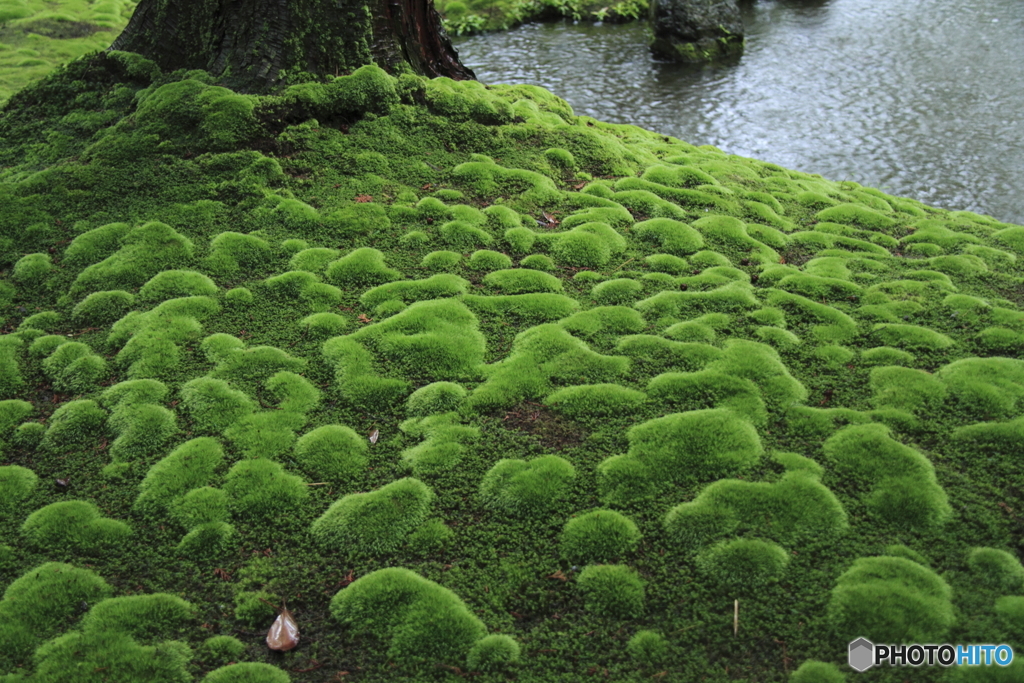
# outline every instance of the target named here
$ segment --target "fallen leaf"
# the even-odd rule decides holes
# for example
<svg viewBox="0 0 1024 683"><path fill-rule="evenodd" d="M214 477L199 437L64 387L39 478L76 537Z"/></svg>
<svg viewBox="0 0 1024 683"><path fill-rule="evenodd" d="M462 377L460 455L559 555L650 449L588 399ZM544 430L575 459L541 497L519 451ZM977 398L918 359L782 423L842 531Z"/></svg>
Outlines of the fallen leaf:
<svg viewBox="0 0 1024 683"><path fill-rule="evenodd" d="M548 224L553 225L558 225L559 221L552 215L546 212L542 212L543 215Z"/></svg>
<svg viewBox="0 0 1024 683"><path fill-rule="evenodd" d="M369 436L369 440L371 444L375 444L377 441L379 437L379 430L375 429Z"/></svg>
<svg viewBox="0 0 1024 683"><path fill-rule="evenodd" d="M60 487L64 488L70 485L70 478L56 478L56 484Z"/></svg>
<svg viewBox="0 0 1024 683"><path fill-rule="evenodd" d="M555 579L563 581L567 581L568 578L560 569L552 574L546 577L550 579Z"/></svg>
<svg viewBox="0 0 1024 683"><path fill-rule="evenodd" d="M372 202L373 200L372 196L364 194L360 194L355 197L354 201L357 203L363 203Z"/></svg>
<svg viewBox="0 0 1024 683"><path fill-rule="evenodd" d="M372 322L372 319L367 316L365 315L367 314L360 314L357 318L357 320L363 323L367 323Z"/></svg>
<svg viewBox="0 0 1024 683"><path fill-rule="evenodd" d="M271 650L280 651L288 651L296 647L299 641L299 631L296 622L287 607L283 607L277 618L270 628L266 640L267 645Z"/></svg>

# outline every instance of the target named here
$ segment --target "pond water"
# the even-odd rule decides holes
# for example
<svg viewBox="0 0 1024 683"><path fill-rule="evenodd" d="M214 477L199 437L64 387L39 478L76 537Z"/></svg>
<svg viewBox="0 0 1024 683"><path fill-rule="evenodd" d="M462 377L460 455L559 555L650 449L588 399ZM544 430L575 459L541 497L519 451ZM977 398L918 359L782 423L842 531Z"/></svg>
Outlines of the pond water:
<svg viewBox="0 0 1024 683"><path fill-rule="evenodd" d="M729 153L760 159L838 181L849 180L945 208L977 211L1007 222L1024 223L1024 2L1020 0L765 0L742 6L748 38L744 55L730 64L702 67L656 62L648 51L650 29L644 22L627 25L554 23L530 24L510 32L454 39L464 62L486 83L531 83L545 87L568 101L577 113L616 123L630 123L696 144L711 144Z"/></svg>

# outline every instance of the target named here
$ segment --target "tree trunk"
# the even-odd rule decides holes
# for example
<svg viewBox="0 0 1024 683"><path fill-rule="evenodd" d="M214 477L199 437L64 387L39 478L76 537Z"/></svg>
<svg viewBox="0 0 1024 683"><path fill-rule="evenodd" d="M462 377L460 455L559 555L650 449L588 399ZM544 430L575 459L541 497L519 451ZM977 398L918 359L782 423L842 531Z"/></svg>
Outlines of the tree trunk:
<svg viewBox="0 0 1024 683"><path fill-rule="evenodd" d="M271 90L289 72L306 72L318 75L343 75L372 62L393 73L408 69L426 76L445 76L458 80L475 79L473 72L462 64L443 29L432 0L141 0L127 27L108 49L140 53L168 72L182 68L207 70L238 91L261 92Z"/></svg>

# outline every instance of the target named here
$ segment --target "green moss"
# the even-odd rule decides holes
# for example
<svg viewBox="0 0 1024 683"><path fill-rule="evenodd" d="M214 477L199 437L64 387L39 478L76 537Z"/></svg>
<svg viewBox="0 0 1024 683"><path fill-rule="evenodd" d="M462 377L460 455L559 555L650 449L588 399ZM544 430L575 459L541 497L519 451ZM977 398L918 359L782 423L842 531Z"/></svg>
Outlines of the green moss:
<svg viewBox="0 0 1024 683"><path fill-rule="evenodd" d="M343 239L361 235L380 234L384 232L391 226L391 222L386 213L384 207L375 203L368 202L364 203L353 203L329 214L324 222L331 234Z"/></svg>
<svg viewBox="0 0 1024 683"><path fill-rule="evenodd" d="M861 362L866 365L909 365L914 363L914 356L909 352L886 346L863 350L861 353Z"/></svg>
<svg viewBox="0 0 1024 683"><path fill-rule="evenodd" d="M588 416L608 416L634 412L642 406L648 397L643 392L612 384L597 384L566 387L549 394L544 400L544 404L549 406L570 417L577 418Z"/></svg>
<svg viewBox="0 0 1024 683"><path fill-rule="evenodd" d="M346 495L332 505L311 527L311 535L324 547L336 551L344 549L350 552L373 554L393 551L404 542L409 533L425 521L434 497L431 489L417 479L404 478L371 492Z"/></svg>
<svg viewBox="0 0 1024 683"><path fill-rule="evenodd" d="M912 349L941 350L953 346L954 340L943 334L926 327L906 324L876 324L873 329L874 336L885 345Z"/></svg>
<svg viewBox="0 0 1024 683"><path fill-rule="evenodd" d="M288 269L292 271L305 271L313 273L321 273L326 267L330 263L336 260L340 255L340 251L336 249L319 247L315 248L304 248L293 255L289 261L288 265Z"/></svg>
<svg viewBox="0 0 1024 683"><path fill-rule="evenodd" d="M520 253L527 253L532 249L537 238L537 234L532 230L521 226L507 228L503 235L504 242L515 252Z"/></svg>
<svg viewBox="0 0 1024 683"><path fill-rule="evenodd" d="M965 358L941 367L934 375L943 382L958 410L962 411L967 417L979 420L988 419L1009 419L1019 414L1018 408L1024 400L1024 361L1008 358Z"/></svg>
<svg viewBox="0 0 1024 683"><path fill-rule="evenodd" d="M680 257L667 254L656 254L645 257L645 261L653 271L678 275L684 275L690 271L689 263L684 259Z"/></svg>
<svg viewBox="0 0 1024 683"><path fill-rule="evenodd" d="M227 495L223 490L207 486L191 489L187 494L174 500L170 507L170 516L187 529L192 529L200 525L225 521L229 516Z"/></svg>
<svg viewBox="0 0 1024 683"><path fill-rule="evenodd" d="M870 373L870 385L874 393L872 404L878 408L896 408L915 413L921 412L932 415L945 401L947 390L942 381L936 376L926 372L902 367L885 366L872 369Z"/></svg>
<svg viewBox="0 0 1024 683"><path fill-rule="evenodd" d="M1019 638L1021 633L1024 633L1024 596L1003 596L996 599L994 606L995 612L1006 633L1013 639Z"/></svg>
<svg viewBox="0 0 1024 683"><path fill-rule="evenodd" d="M643 289L643 285L634 279L620 278L598 283L591 291L591 295L598 303L609 304L625 303L636 298Z"/></svg>
<svg viewBox="0 0 1024 683"><path fill-rule="evenodd" d="M831 594L827 610L828 619L843 640L864 637L875 642L912 643L942 642L954 622L954 615L950 589L946 582L931 570L907 559L895 557L861 557L839 578Z"/></svg>
<svg viewBox="0 0 1024 683"><path fill-rule="evenodd" d="M398 279L402 275L399 271L389 268L385 265L383 253L375 249L364 247L355 250L328 265L324 276L332 283L341 286L352 285L361 286L380 284Z"/></svg>
<svg viewBox="0 0 1024 683"><path fill-rule="evenodd" d="M826 455L835 459L838 467L846 473L869 480L888 476L895 477L910 476L927 479L933 476L930 462L919 452L898 442L891 437L889 429L883 425L872 424L851 426L840 431L824 443L823 447Z"/></svg>
<svg viewBox="0 0 1024 683"><path fill-rule="evenodd" d="M51 311L44 311L25 318L18 326L19 331L33 329L48 332L53 331L61 322L61 316L57 312Z"/></svg>
<svg viewBox="0 0 1024 683"><path fill-rule="evenodd" d="M426 301L418 301L388 319L362 328L348 337L351 341L369 344L379 349L381 355L394 368L413 376L425 376L440 380L453 380L476 375L478 365L483 359L485 337L479 332L477 318L463 303L454 299L435 299Z"/></svg>
<svg viewBox="0 0 1024 683"><path fill-rule="evenodd" d="M25 383L21 370L20 358L23 341L19 338L12 335L0 335L0 399L9 399L18 396ZM67 341L60 337L61 342Z"/></svg>
<svg viewBox="0 0 1024 683"><path fill-rule="evenodd" d="M177 596L163 593L155 593L111 598L98 602L82 619L80 627L84 632L113 632L126 634L140 641L150 641L185 634L188 624L195 616L194 606Z"/></svg>
<svg viewBox="0 0 1024 683"><path fill-rule="evenodd" d="M819 221L830 221L845 224L853 224L865 229L882 231L895 225L895 220L875 210L859 204L841 204L818 212L814 217Z"/></svg>
<svg viewBox="0 0 1024 683"><path fill-rule="evenodd" d="M30 496L36 488L39 479L32 470L18 465L0 466L0 509L5 513L10 513L17 509L21 502Z"/></svg>
<svg viewBox="0 0 1024 683"><path fill-rule="evenodd" d="M191 558L213 560L232 547L234 540L234 527L225 522L206 522L196 526L183 537L177 548L179 555Z"/></svg>
<svg viewBox="0 0 1024 683"><path fill-rule="evenodd" d="M474 643L485 636L485 626L453 592L407 569L387 568L372 572L358 579L335 595L330 606L332 616L357 633L367 633L387 642L386 656L406 669L426 664L464 662Z"/></svg>
<svg viewBox="0 0 1024 683"><path fill-rule="evenodd" d="M635 550L641 538L639 530L632 521L620 513L610 510L596 510L571 519L565 525L559 539L560 553L569 563L580 564L614 561Z"/></svg>
<svg viewBox="0 0 1024 683"><path fill-rule="evenodd" d="M661 251L667 254L680 256L694 253L702 249L704 245L703 237L696 229L682 222L668 218L655 218L650 220L640 222L635 224L632 231L636 236L642 240L656 244Z"/></svg>
<svg viewBox="0 0 1024 683"><path fill-rule="evenodd" d="M1020 592L1024 586L1024 568L1017 557L1006 551L993 548L979 548L972 548L967 557L967 564L971 571L973 581L990 589L1004 594Z"/></svg>
<svg viewBox="0 0 1024 683"><path fill-rule="evenodd" d="M243 392L231 389L226 381L209 377L202 377L190 381L183 385L180 391L182 404L197 430L208 433L220 433L243 417L255 411L256 403Z"/></svg>
<svg viewBox="0 0 1024 683"><path fill-rule="evenodd" d="M435 519L426 521L407 537L408 546L415 553L422 555L427 555L440 552L451 544L455 537L453 530L440 520Z"/></svg>
<svg viewBox="0 0 1024 683"><path fill-rule="evenodd" d="M114 551L125 543L131 534L131 528L123 522L103 517L93 503L85 501L64 501L50 504L32 513L20 528L30 544L53 553L58 553L70 551L93 555Z"/></svg>
<svg viewBox="0 0 1024 683"><path fill-rule="evenodd" d="M516 269L500 270L490 273L483 278L483 283L500 291L505 294L518 294L534 292L563 292L562 282L557 278L549 274L537 270L522 268Z"/></svg>
<svg viewBox="0 0 1024 683"><path fill-rule="evenodd" d="M111 289L130 289L141 286L148 280L163 270L188 265L193 256L193 242L164 223L152 221L130 230L120 240L120 248L105 259L88 267L79 274L71 288L72 295Z"/></svg>
<svg viewBox="0 0 1024 683"><path fill-rule="evenodd" d="M789 679L790 683L846 683L846 677L835 664L812 660L806 660L795 670Z"/></svg>
<svg viewBox="0 0 1024 683"><path fill-rule="evenodd" d="M399 424L399 429L412 436L425 436L426 440L402 452L401 457L403 462L410 467L416 476L425 476L453 469L459 462L466 451L465 442L474 440L479 437L479 429L458 424L458 413L448 412L421 418L411 418Z"/></svg>
<svg viewBox="0 0 1024 683"><path fill-rule="evenodd" d="M111 445L110 455L113 463L140 461L159 452L179 431L174 413L162 406L151 404L124 404L117 407L112 413L107 426L118 436Z"/></svg>
<svg viewBox="0 0 1024 683"><path fill-rule="evenodd" d="M227 291L224 295L224 299L227 304L234 306L243 306L253 302L253 296L250 290L244 287L238 287Z"/></svg>
<svg viewBox="0 0 1024 683"><path fill-rule="evenodd" d="M726 408L678 413L651 420L631 428L627 433L630 444L628 454L604 460L598 467L599 488L606 503L620 503L647 492L655 484L710 479L746 469L756 463L763 451L756 429L748 422Z"/></svg>
<svg viewBox="0 0 1024 683"><path fill-rule="evenodd" d="M150 514L158 514L168 509L191 490L209 484L215 472L223 462L223 450L217 441L208 437L200 437L185 442L177 447L167 456L152 466L139 487L140 493L135 503L135 507Z"/></svg>
<svg viewBox="0 0 1024 683"><path fill-rule="evenodd" d="M534 254L523 258L520 262L520 267L524 268L528 268L540 271L550 271L555 270L555 265L553 260L547 256L542 254Z"/></svg>
<svg viewBox="0 0 1024 683"><path fill-rule="evenodd" d="M114 254L120 246L121 241L131 230L131 226L126 223L110 223L83 233L74 238L64 251L63 260L68 266L82 266L94 264Z"/></svg>
<svg viewBox="0 0 1024 683"><path fill-rule="evenodd" d="M61 345L42 362L43 370L52 381L55 389L75 394L89 393L97 383L104 379L108 373L107 363L102 357L92 353L92 349L85 344L78 342L68 342Z"/></svg>
<svg viewBox="0 0 1024 683"><path fill-rule="evenodd" d="M623 618L638 618L645 612L645 592L644 583L635 571L624 565L590 565L583 569L576 582L585 597L586 609L600 616Z"/></svg>
<svg viewBox="0 0 1024 683"><path fill-rule="evenodd" d="M628 372L630 359L620 356L608 356L596 353L584 342L574 337L558 324L547 324L530 328L516 336L509 357L496 363L487 370L488 380L474 390L468 400L470 406L478 410L489 410L501 407L511 407L523 400L539 400L551 392L553 381L568 383L588 383L614 380ZM537 294L524 296L545 296Z"/></svg>
<svg viewBox="0 0 1024 683"><path fill-rule="evenodd" d="M9 671L17 666L27 664L35 648L44 641L59 634L69 621L79 617L83 601L87 608L110 596L114 590L94 572L65 564L50 562L31 569L6 587L0 605L0 637L5 645L0 651L0 667ZM31 609L24 608L31 604Z"/></svg>
<svg viewBox="0 0 1024 683"><path fill-rule="evenodd" d="M460 385L450 382L436 382L424 386L412 393L407 400L407 411L410 416L425 416L436 413L440 413L457 410L467 395L466 390Z"/></svg>
<svg viewBox="0 0 1024 683"><path fill-rule="evenodd" d="M602 333L623 334L639 332L645 328L645 322L643 318L637 311L621 306L598 306L585 311L576 313L560 321L559 324L567 330L579 336L591 337Z"/></svg>
<svg viewBox="0 0 1024 683"><path fill-rule="evenodd" d="M246 648L245 644L232 636L218 635L206 639L200 647L198 653L202 661L211 664L222 664L240 659Z"/></svg>
<svg viewBox="0 0 1024 683"><path fill-rule="evenodd" d="M40 445L44 448L55 450L89 444L98 435L108 415L93 400L75 400L62 404L49 418L47 431Z"/></svg>
<svg viewBox="0 0 1024 683"><path fill-rule="evenodd" d="M669 643L659 632L648 630L640 630L627 642L626 649L629 655L637 665L651 667L659 667L665 663L669 655Z"/></svg>
<svg viewBox="0 0 1024 683"><path fill-rule="evenodd" d="M339 425L325 425L306 433L295 444L295 458L300 468L317 481L345 482L351 479L364 469L367 462L367 441L352 429Z"/></svg>
<svg viewBox="0 0 1024 683"><path fill-rule="evenodd" d="M491 468L481 481L479 493L483 504L489 508L517 515L533 515L542 514L556 505L567 493L567 489L576 475L575 469L568 461L556 456L543 456L529 461L513 459L502 459Z"/></svg>
<svg viewBox="0 0 1024 683"><path fill-rule="evenodd" d="M232 513L238 518L256 523L262 522L293 510L305 502L309 495L305 482L298 476L287 474L279 464L265 459L239 461L227 473L223 487L230 497Z"/></svg>
<svg viewBox="0 0 1024 683"><path fill-rule="evenodd" d="M512 636L496 634L483 637L474 643L467 657L467 665L471 671L494 671L518 662L520 657L520 646Z"/></svg>
<svg viewBox="0 0 1024 683"><path fill-rule="evenodd" d="M129 292L121 290L113 290L111 291L95 292L87 296L75 306L72 312L72 317L78 322L89 325L98 326L108 325L124 316L132 307L136 297Z"/></svg>
<svg viewBox="0 0 1024 683"><path fill-rule="evenodd" d="M165 270L156 275L143 285L139 292L139 297L141 301L157 302L184 296L203 295L215 295L219 289L214 282L207 276L195 271L185 270Z"/></svg>
<svg viewBox="0 0 1024 683"><path fill-rule="evenodd" d="M750 482L739 480L721 480L707 486L693 501L675 506L666 516L664 522L666 533L682 551L693 551L741 528L750 529L760 536L789 544L806 538L835 536L848 528L847 515L835 495L817 480L818 472L808 466L791 469L778 483Z"/></svg>
<svg viewBox="0 0 1024 683"><path fill-rule="evenodd" d="M203 683L288 683L293 679L283 670L270 664L254 662L246 662L242 663L232 663L209 672L202 680Z"/></svg>
<svg viewBox="0 0 1024 683"><path fill-rule="evenodd" d="M478 270L493 270L506 269L512 267L512 261L507 255L490 250L478 250L471 255L468 263L469 267Z"/></svg>
<svg viewBox="0 0 1024 683"><path fill-rule="evenodd" d="M265 591L239 591L234 598L234 613L235 619L250 627L259 628L272 623L278 612L274 605L278 600L277 596Z"/></svg>
<svg viewBox="0 0 1024 683"><path fill-rule="evenodd" d="M47 279L53 268L49 254L41 253L25 255L15 263L12 275L14 280L23 286L32 288L41 286Z"/></svg>
<svg viewBox="0 0 1024 683"><path fill-rule="evenodd" d="M736 539L729 541L723 541L709 548L698 555L696 561L699 570L732 590L732 595L738 590L748 594L753 590L774 582L780 579L789 564L790 556L783 548L776 544L756 539Z"/></svg>
<svg viewBox="0 0 1024 683"><path fill-rule="evenodd" d="M756 385L748 380L709 369L694 373L663 373L650 380L646 390L651 399L671 409L680 411L710 408L727 408L748 419L755 425L764 425L767 421L767 410Z"/></svg>

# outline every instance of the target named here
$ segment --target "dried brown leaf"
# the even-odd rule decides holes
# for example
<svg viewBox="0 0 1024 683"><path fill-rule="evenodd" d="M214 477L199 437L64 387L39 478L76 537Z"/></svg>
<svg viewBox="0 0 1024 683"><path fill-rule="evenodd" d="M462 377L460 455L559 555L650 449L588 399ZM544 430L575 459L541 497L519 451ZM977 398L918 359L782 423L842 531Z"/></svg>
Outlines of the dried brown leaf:
<svg viewBox="0 0 1024 683"><path fill-rule="evenodd" d="M285 652L291 650L297 646L299 641L299 632L297 624L289 610L284 607L271 627L268 633L266 640L267 646L272 650Z"/></svg>
<svg viewBox="0 0 1024 683"><path fill-rule="evenodd" d="M369 440L371 444L375 444L378 440L379 436L379 430L374 429L369 436Z"/></svg>

